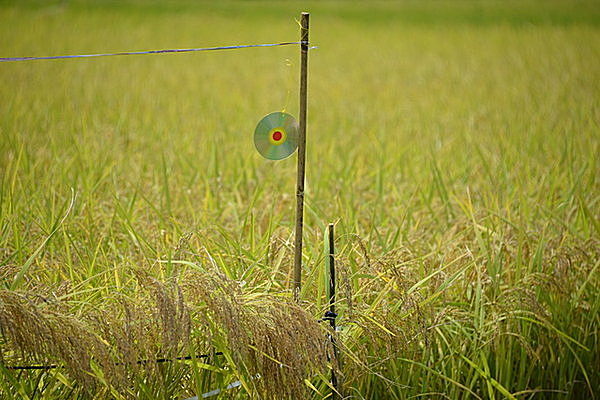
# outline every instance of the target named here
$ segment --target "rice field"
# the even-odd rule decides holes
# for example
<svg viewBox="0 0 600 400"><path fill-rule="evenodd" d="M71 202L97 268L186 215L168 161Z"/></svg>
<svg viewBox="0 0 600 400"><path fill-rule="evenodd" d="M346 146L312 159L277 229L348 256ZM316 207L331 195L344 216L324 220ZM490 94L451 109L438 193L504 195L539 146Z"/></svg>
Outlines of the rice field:
<svg viewBox="0 0 600 400"><path fill-rule="evenodd" d="M304 247L300 303L294 301L292 291L296 156L282 161L267 161L256 152L252 140L255 126L266 113L283 110L298 116L299 50L297 46L196 53L0 63L0 399L40 399L338 398L358 399L592 399L600 397L600 196L598 155L600 151L600 9L596 1L372 1L279 2L247 1L196 2L192 1L0 1L0 57L35 56L298 41L300 11L311 12L309 79ZM338 330L333 334L340 357L335 358L327 322L320 322L328 307L328 254L326 226L335 222ZM338 394L332 393L331 370L338 376ZM27 365L53 368L16 369Z"/></svg>

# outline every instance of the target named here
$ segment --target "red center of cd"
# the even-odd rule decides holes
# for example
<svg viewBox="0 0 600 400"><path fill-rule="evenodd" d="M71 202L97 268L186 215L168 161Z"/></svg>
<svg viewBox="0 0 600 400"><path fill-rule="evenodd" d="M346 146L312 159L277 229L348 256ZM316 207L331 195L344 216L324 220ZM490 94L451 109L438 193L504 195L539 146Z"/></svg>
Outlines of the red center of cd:
<svg viewBox="0 0 600 400"><path fill-rule="evenodd" d="M282 133L279 131L275 131L272 136L274 141L278 141L281 140L282 136Z"/></svg>

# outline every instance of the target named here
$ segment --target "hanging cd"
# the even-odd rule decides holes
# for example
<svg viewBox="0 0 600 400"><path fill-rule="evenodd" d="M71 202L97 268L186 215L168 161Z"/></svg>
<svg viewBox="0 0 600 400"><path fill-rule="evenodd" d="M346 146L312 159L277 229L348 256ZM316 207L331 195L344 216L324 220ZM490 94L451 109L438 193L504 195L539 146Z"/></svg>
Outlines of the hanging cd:
<svg viewBox="0 0 600 400"><path fill-rule="evenodd" d="M296 150L298 143L298 124L292 115L282 112L274 112L267 115L260 121L256 127L254 135L254 144L259 153L264 157L271 160L281 160L287 158Z"/></svg>

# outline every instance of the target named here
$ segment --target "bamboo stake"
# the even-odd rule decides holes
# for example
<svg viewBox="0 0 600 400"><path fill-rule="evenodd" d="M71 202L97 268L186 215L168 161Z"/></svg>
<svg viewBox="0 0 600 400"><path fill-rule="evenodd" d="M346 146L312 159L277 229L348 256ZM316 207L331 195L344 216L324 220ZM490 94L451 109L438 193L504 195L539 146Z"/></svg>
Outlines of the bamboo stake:
<svg viewBox="0 0 600 400"><path fill-rule="evenodd" d="M299 135L298 146L296 205L295 248L294 269L294 298L298 303L300 299L302 260L302 244L303 222L304 194L305 172L306 121L307 109L308 48L309 34L309 13L303 12L301 15L301 48L300 93Z"/></svg>
<svg viewBox="0 0 600 400"><path fill-rule="evenodd" d="M336 291L335 257L335 247L334 224L330 223L328 227L329 251L329 320L332 331L330 339L333 347L333 366L331 373L331 382L333 389L332 396L332 400L336 400L340 398L339 393L338 382L336 374L336 368L338 368L338 349L335 341L336 321L337 314L335 313Z"/></svg>
<svg viewBox="0 0 600 400"><path fill-rule="evenodd" d="M335 251L334 224L330 223L328 227L329 253L329 310L332 314L335 314L336 288L335 260ZM330 320L331 327L335 330L335 317Z"/></svg>

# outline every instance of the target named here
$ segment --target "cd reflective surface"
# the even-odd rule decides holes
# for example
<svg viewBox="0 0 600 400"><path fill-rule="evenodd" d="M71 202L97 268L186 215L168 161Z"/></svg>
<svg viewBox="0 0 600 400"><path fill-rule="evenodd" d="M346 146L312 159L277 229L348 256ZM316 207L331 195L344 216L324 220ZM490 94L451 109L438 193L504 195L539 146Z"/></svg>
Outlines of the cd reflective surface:
<svg viewBox="0 0 600 400"><path fill-rule="evenodd" d="M254 144L259 153L264 157L271 160L281 160L287 158L296 150L298 143L298 125L294 117L289 114L282 112L275 112L267 115L260 121L256 127L254 135Z"/></svg>

